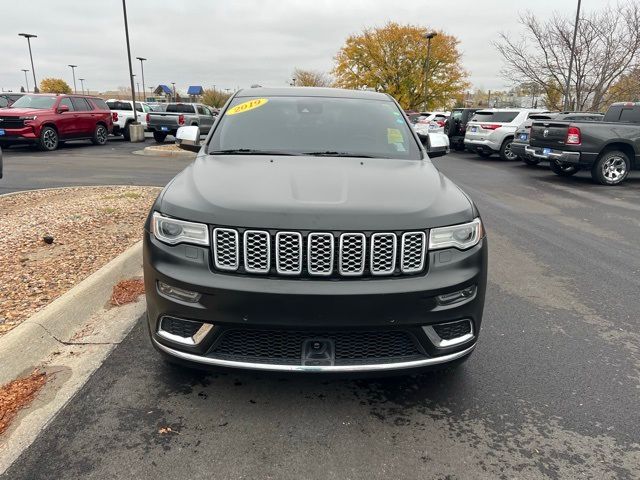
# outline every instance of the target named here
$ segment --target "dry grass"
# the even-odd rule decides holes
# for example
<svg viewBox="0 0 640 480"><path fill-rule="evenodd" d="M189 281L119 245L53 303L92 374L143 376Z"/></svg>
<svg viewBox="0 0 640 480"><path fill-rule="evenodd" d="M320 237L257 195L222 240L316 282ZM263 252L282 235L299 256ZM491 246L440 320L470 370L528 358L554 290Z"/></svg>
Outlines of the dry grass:
<svg viewBox="0 0 640 480"><path fill-rule="evenodd" d="M75 187L43 191L33 191L0 198L0 335L8 331L64 293L142 238L142 231L145 218L160 189L153 187ZM42 239L46 236L54 237L50 244Z"/></svg>
<svg viewBox="0 0 640 480"><path fill-rule="evenodd" d="M0 387L0 436L8 428L11 422L20 410L30 404L37 394L39 390L43 387L47 379L45 373L41 373L36 369L32 374L27 377L15 380L5 385Z"/></svg>

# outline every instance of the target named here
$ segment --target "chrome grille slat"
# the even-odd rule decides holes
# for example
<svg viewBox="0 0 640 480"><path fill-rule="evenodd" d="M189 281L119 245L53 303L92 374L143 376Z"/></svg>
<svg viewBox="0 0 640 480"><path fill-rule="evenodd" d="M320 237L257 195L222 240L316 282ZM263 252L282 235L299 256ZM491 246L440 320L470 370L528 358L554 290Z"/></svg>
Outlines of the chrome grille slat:
<svg viewBox="0 0 640 480"><path fill-rule="evenodd" d="M372 275L391 275L395 270L396 264L397 238L394 233L375 233L371 236L370 259L370 270Z"/></svg>
<svg viewBox="0 0 640 480"><path fill-rule="evenodd" d="M217 269L229 271L234 271L238 269L239 265L239 246L238 231L228 228L215 228L213 231L213 240L214 262Z"/></svg>
<svg viewBox="0 0 640 480"><path fill-rule="evenodd" d="M389 232L378 232L367 234L360 232L318 232L274 231L218 227L213 229L212 244L214 266L217 270L250 274L274 274L290 276L335 277L381 276L421 274L426 269L427 231Z"/></svg>
<svg viewBox="0 0 640 480"><path fill-rule="evenodd" d="M303 252L303 248L302 235L298 232L293 232L283 231L276 234L276 269L279 274L286 275L297 275L302 272Z"/></svg>
<svg viewBox="0 0 640 480"><path fill-rule="evenodd" d="M426 236L425 232L418 231L414 232L406 232L402 235L401 258L401 271L406 274L417 273L423 270L425 262L425 250Z"/></svg>
<svg viewBox="0 0 640 480"><path fill-rule="evenodd" d="M307 270L310 275L325 276L330 276L333 272L335 242L333 234L329 233L325 233L313 232L308 235L307 240Z"/></svg>
<svg viewBox="0 0 640 480"><path fill-rule="evenodd" d="M244 263L245 270L250 273L268 273L270 269L271 256L270 235L268 231L250 230L246 230L244 233L243 243Z"/></svg>
<svg viewBox="0 0 640 480"><path fill-rule="evenodd" d="M340 235L339 260L339 273L344 276L358 276L364 273L366 253L366 238L364 234L360 233L344 233Z"/></svg>

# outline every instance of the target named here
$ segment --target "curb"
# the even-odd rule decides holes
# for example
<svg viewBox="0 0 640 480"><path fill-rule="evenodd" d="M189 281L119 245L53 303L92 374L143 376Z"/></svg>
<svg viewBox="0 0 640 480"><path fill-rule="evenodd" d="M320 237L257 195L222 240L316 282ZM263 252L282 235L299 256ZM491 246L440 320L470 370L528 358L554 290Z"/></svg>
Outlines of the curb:
<svg viewBox="0 0 640 480"><path fill-rule="evenodd" d="M142 150L134 151L133 154L146 156L167 157L174 157L195 158L198 154L194 152L184 151L166 150L162 150L157 147L149 146L151 147L146 147Z"/></svg>
<svg viewBox="0 0 640 480"><path fill-rule="evenodd" d="M0 338L0 384L4 384L23 375L28 374L62 345L73 342L73 336L94 314L103 308L110 298L113 286L121 279L142 275L142 240L134 245L85 279L43 309L32 316Z"/></svg>

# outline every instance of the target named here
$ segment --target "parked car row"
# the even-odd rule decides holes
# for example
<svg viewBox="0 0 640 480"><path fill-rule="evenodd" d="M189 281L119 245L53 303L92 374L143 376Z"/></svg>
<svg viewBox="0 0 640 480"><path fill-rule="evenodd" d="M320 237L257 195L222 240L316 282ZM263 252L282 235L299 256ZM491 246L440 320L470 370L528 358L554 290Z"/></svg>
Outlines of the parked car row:
<svg viewBox="0 0 640 480"><path fill-rule="evenodd" d="M485 158L497 153L504 160L520 160L529 165L535 165L547 161L552 172L561 176L571 176L582 170L589 170L594 181L604 185L616 185L624 181L631 170L640 169L640 103L620 102L612 105L605 114L594 112L554 112L532 109L482 109L474 111L469 109L454 110L445 127L445 132L449 135L451 145L459 149L462 140L464 148ZM471 118L465 124L463 116Z"/></svg>
<svg viewBox="0 0 640 480"><path fill-rule="evenodd" d="M179 127L186 126L198 126L202 135L206 135L212 127L216 117L217 111L206 105L195 103L171 103L167 105L165 112L152 112L146 115L147 129L153 133L154 140L159 143L163 143L168 135L175 136Z"/></svg>

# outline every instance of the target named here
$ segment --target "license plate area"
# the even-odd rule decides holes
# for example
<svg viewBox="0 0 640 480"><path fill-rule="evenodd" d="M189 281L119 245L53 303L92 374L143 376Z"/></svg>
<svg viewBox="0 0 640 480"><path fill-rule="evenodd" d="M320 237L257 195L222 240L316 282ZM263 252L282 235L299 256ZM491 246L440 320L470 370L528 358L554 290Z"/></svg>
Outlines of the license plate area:
<svg viewBox="0 0 640 480"><path fill-rule="evenodd" d="M551 152L551 148L543 148L542 151L543 155L548 156Z"/></svg>
<svg viewBox="0 0 640 480"><path fill-rule="evenodd" d="M5 135L5 131L4 129L0 129L0 136L4 136Z"/></svg>
<svg viewBox="0 0 640 480"><path fill-rule="evenodd" d="M471 128L471 132L474 133L476 133L478 131L478 127L476 126L472 126Z"/></svg>
<svg viewBox="0 0 640 480"><path fill-rule="evenodd" d="M528 138L528 134L526 133L522 133L519 135L519 139L523 141L526 141Z"/></svg>
<svg viewBox="0 0 640 480"><path fill-rule="evenodd" d="M330 366L335 364L335 348L334 341L330 339L325 339L319 338L317 339L310 339L304 340L302 347L302 357L301 361L303 366Z"/></svg>
<svg viewBox="0 0 640 480"><path fill-rule="evenodd" d="M168 131L169 129L168 127L164 126L162 126L161 129L161 131Z"/></svg>

